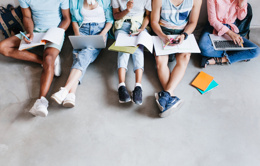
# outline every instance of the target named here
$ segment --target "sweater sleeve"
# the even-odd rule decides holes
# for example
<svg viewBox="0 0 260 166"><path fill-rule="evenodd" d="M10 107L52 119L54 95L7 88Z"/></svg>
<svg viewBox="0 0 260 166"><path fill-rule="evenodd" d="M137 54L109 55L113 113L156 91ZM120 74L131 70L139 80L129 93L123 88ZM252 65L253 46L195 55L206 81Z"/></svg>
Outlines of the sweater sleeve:
<svg viewBox="0 0 260 166"><path fill-rule="evenodd" d="M109 0L102 0L103 4L103 8L105 13L106 22L112 23L113 25L114 20L113 16L112 7L110 2L112 1Z"/></svg>
<svg viewBox="0 0 260 166"><path fill-rule="evenodd" d="M240 8L239 6L235 7L237 8L237 18L240 20L242 20L246 17L247 13L247 6L248 8L247 0L246 3Z"/></svg>
<svg viewBox="0 0 260 166"><path fill-rule="evenodd" d="M229 29L229 28L221 23L217 18L217 14L215 0L207 0L207 5L208 15L208 19L211 26L217 31L219 36L221 36L226 33Z"/></svg>

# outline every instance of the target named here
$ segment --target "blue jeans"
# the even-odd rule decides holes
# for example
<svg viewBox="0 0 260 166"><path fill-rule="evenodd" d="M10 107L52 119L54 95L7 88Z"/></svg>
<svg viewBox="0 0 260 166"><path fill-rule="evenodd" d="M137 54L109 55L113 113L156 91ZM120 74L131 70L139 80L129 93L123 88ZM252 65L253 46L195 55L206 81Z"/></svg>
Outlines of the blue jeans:
<svg viewBox="0 0 260 166"><path fill-rule="evenodd" d="M140 69L144 70L144 55L143 51L144 47L143 45L139 45L139 46L136 51L132 54L132 58L134 66L134 71L138 69ZM118 69L121 68L125 68L127 70L128 63L130 55L129 53L118 52ZM130 30L131 24L127 22L124 22L122 28L119 29L115 31L115 36L117 39L118 34L121 33L129 34Z"/></svg>
<svg viewBox="0 0 260 166"><path fill-rule="evenodd" d="M87 68L88 67L90 63L94 62L101 50L101 49L90 48L80 49L82 50L74 49L73 52L73 63L71 69L77 69L82 71L82 74L79 80L79 85L81 82L82 78L83 78ZM102 31L105 26L105 23L85 23L79 28L80 35L97 35Z"/></svg>
<svg viewBox="0 0 260 166"><path fill-rule="evenodd" d="M205 58L218 57L218 58L226 56L229 62L229 64L240 61L247 60L257 57L260 53L260 50L258 46L252 42L247 39L243 37L244 43L244 47L258 47L255 49L239 51L219 51L215 50L210 39L209 34L212 34L213 32L213 27L211 27L208 23L203 31L199 42L199 46L201 50L201 55Z"/></svg>

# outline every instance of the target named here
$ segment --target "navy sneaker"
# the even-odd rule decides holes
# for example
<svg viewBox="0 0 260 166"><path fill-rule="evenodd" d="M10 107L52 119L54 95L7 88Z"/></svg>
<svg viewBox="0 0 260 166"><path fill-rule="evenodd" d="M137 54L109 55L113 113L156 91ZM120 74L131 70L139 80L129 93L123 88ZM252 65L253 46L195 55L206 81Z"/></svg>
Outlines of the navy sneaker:
<svg viewBox="0 0 260 166"><path fill-rule="evenodd" d="M142 88L140 86L136 86L133 92L132 93L132 100L135 104L142 105Z"/></svg>
<svg viewBox="0 0 260 166"><path fill-rule="evenodd" d="M176 96L172 96L172 98L171 96L167 102L165 109L166 110L164 110L158 115L161 117L166 117L170 115L172 111L173 112L175 109L176 111L179 107L180 109L180 107L183 102L183 101Z"/></svg>
<svg viewBox="0 0 260 166"><path fill-rule="evenodd" d="M119 103L126 103L131 101L130 95L129 94L125 86L120 86L118 90L119 99Z"/></svg>
<svg viewBox="0 0 260 166"><path fill-rule="evenodd" d="M158 106L162 113L166 108L166 106L168 101L170 97L170 93L165 91L160 91L162 92L156 93L155 94L156 101Z"/></svg>

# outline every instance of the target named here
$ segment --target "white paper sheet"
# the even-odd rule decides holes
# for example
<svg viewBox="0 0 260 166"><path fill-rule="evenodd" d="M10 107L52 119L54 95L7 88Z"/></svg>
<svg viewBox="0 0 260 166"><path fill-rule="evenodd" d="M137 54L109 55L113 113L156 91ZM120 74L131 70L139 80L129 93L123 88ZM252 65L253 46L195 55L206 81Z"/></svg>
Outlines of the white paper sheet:
<svg viewBox="0 0 260 166"><path fill-rule="evenodd" d="M190 34L186 40L184 40L182 44L175 46L166 46L164 49L163 46L164 44L161 39L157 36L152 36L153 41L155 49L156 55L166 55L174 53L199 53L201 52L199 48L195 38L193 34ZM175 38L178 36L176 35L169 35L170 37Z"/></svg>
<svg viewBox="0 0 260 166"><path fill-rule="evenodd" d="M137 46L139 44L144 45L152 54L153 52L153 42L152 37L148 32L144 31L143 31L137 36L129 36L129 34L119 33L116 40L115 46Z"/></svg>

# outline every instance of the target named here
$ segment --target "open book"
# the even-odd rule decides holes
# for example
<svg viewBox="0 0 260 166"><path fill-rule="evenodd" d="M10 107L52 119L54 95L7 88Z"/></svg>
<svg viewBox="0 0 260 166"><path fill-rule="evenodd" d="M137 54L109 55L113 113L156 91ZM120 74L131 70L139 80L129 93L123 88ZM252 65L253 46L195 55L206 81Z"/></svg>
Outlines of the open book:
<svg viewBox="0 0 260 166"><path fill-rule="evenodd" d="M182 44L179 44L175 46L170 46L162 47L165 45L161 39L157 36L152 36L155 49L156 55L165 55L175 53L199 53L201 52L199 48L195 38L193 34L190 34L187 39L182 42ZM175 39L178 35L167 35Z"/></svg>
<svg viewBox="0 0 260 166"><path fill-rule="evenodd" d="M51 28L45 33L34 33L34 37L32 42L28 44L23 40L22 39L19 48L19 50L23 50L27 49L41 45L45 45L47 42L51 42L56 44L59 45L60 45L62 41L64 36L65 30L61 28L58 28L54 27L56 28Z"/></svg>
<svg viewBox="0 0 260 166"><path fill-rule="evenodd" d="M136 45L140 44L144 46L152 53L153 53L153 43L152 36L148 33L149 32L143 31L137 36L130 36L129 34L119 33L116 40L115 46L138 46Z"/></svg>

